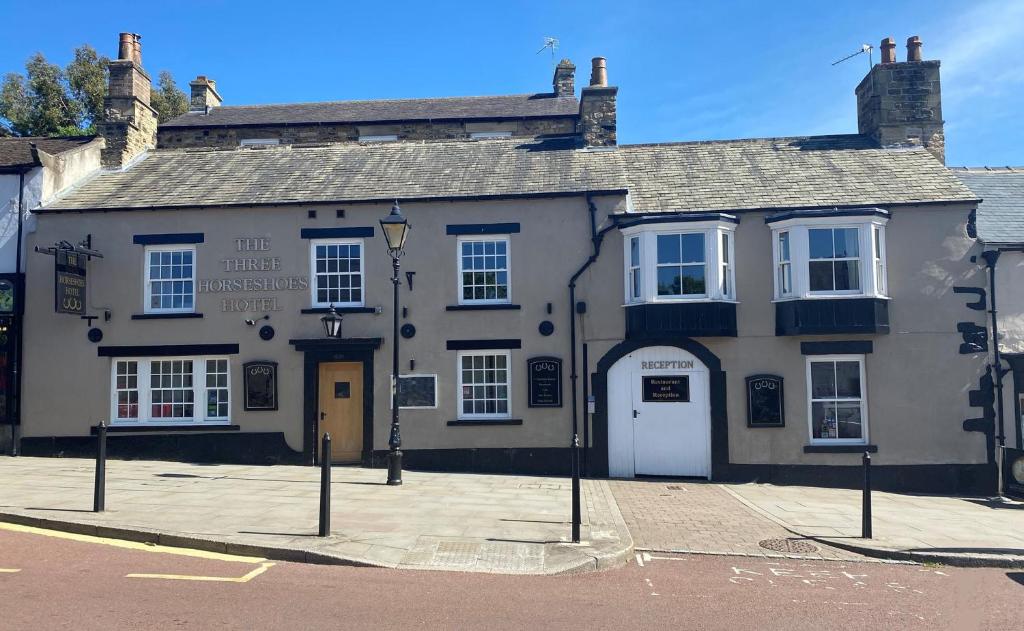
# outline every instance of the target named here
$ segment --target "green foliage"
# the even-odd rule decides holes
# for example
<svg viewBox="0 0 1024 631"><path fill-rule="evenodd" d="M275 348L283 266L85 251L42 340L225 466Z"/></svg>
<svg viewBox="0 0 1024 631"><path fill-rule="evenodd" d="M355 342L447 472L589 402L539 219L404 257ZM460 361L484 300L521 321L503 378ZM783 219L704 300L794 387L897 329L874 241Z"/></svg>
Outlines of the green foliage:
<svg viewBox="0 0 1024 631"><path fill-rule="evenodd" d="M104 113L104 98L106 94L109 58L99 54L92 46L85 44L75 49L73 59L64 69L47 61L41 53L36 53L26 62L25 73L7 73L0 84L0 135L31 136L93 135ZM171 74L163 70L159 77L159 88L152 91L151 105L158 113L160 123L188 111L188 97L177 87Z"/></svg>
<svg viewBox="0 0 1024 631"><path fill-rule="evenodd" d="M161 70L158 81L158 88L151 93L151 106L158 112L158 122L162 123L187 112L189 108L189 98L176 84L170 72Z"/></svg>

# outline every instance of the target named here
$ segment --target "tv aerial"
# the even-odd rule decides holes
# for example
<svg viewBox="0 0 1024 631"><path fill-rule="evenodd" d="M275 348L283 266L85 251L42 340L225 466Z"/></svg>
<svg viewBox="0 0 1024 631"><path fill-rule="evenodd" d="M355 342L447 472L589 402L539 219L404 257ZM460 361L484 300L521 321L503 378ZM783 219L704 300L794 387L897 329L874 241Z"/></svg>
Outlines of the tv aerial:
<svg viewBox="0 0 1024 631"><path fill-rule="evenodd" d="M873 47L869 44L862 44L861 49L834 62L830 65L835 66L861 54L867 53L869 61L869 70L873 66L872 53Z"/></svg>
<svg viewBox="0 0 1024 631"><path fill-rule="evenodd" d="M550 49L552 63L553 67L555 63L555 51L559 46L559 40L554 37L544 37L544 44L540 50L538 50L536 54L540 54L545 50Z"/></svg>

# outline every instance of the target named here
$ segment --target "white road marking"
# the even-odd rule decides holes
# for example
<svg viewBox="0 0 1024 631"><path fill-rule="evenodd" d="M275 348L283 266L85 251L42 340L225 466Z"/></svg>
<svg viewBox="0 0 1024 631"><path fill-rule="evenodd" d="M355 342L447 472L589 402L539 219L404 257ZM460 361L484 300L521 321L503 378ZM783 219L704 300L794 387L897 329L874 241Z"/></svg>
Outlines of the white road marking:
<svg viewBox="0 0 1024 631"><path fill-rule="evenodd" d="M637 562L640 567L644 567L644 563L643 556L641 553L636 553L636 558Z"/></svg>

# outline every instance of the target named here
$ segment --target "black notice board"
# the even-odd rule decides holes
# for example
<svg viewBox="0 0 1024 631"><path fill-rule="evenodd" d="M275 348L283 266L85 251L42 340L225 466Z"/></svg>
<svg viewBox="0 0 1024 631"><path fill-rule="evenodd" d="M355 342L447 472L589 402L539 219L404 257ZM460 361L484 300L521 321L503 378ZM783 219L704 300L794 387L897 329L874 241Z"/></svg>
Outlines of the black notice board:
<svg viewBox="0 0 1024 631"><path fill-rule="evenodd" d="M642 376L642 401L647 402L688 402L690 399L688 375L656 375L656 376Z"/></svg>
<svg viewBox="0 0 1024 631"><path fill-rule="evenodd" d="M76 315L85 315L86 286L86 277L85 258L79 253L57 250L55 257L55 312Z"/></svg>
<svg viewBox="0 0 1024 631"><path fill-rule="evenodd" d="M399 408L433 408L437 406L436 395L436 375L412 375L410 376L400 376L398 382L397 396Z"/></svg>
<svg viewBox="0 0 1024 631"><path fill-rule="evenodd" d="M746 377L748 405L748 427L784 427L784 408L783 377L775 375L760 374Z"/></svg>
<svg viewBox="0 0 1024 631"><path fill-rule="evenodd" d="M537 407L562 407L562 360L556 357L545 356L527 359L528 379L528 406L532 408Z"/></svg>
<svg viewBox="0 0 1024 631"><path fill-rule="evenodd" d="M268 361L256 361L243 364L244 398L244 409L248 411L272 411L278 409L277 396L277 363Z"/></svg>

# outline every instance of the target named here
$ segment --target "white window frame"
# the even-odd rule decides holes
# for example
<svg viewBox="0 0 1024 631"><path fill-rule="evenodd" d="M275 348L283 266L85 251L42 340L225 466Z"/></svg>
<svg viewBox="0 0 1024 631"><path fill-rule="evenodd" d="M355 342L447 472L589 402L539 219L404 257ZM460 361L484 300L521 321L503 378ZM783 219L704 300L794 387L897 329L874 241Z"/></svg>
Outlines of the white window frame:
<svg viewBox="0 0 1024 631"><path fill-rule="evenodd" d="M812 296L823 295L830 296L853 295L862 295L864 291L864 270L865 256L863 251L864 231L863 226L853 225L838 225L834 226L808 226L808 250L806 263L808 278L808 294ZM856 261L858 270L857 279L859 288L846 290L835 289L827 290L810 290L810 265L814 262L832 262L832 284L836 285L836 278L835 267L838 262ZM811 258L809 250L810 246L810 234L811 230L829 231L834 246L835 230L856 230L858 253L857 257L838 257L834 255L830 258Z"/></svg>
<svg viewBox="0 0 1024 631"><path fill-rule="evenodd" d="M775 254L776 284L776 290L779 297L790 297L794 294L792 251L793 251L792 240L792 236L789 230L773 231L774 250ZM782 258L783 254L782 241L785 235L787 247L786 258Z"/></svg>
<svg viewBox="0 0 1024 631"><path fill-rule="evenodd" d="M806 364L807 428L810 444L817 445L867 445L869 440L868 401L868 388L866 378L866 356L862 354L845 355L810 355L806 357ZM812 411L814 402L811 369L812 363L819 362L842 362L858 362L860 373L860 408L862 432L862 437L858 439L840 438L815 438L813 424L814 420ZM824 400L835 401L851 401L855 399L816 399L820 401Z"/></svg>
<svg viewBox="0 0 1024 631"><path fill-rule="evenodd" d="M280 139L276 138L244 138L239 141L239 146L243 147L252 146L276 146L280 144Z"/></svg>
<svg viewBox="0 0 1024 631"><path fill-rule="evenodd" d="M512 131L496 131L484 131L470 132L470 139L480 140L481 139L491 139L512 138Z"/></svg>
<svg viewBox="0 0 1024 631"><path fill-rule="evenodd" d="M626 303L633 303L640 302L643 298L643 289L644 285L643 278L643 247L641 235L633 235L625 238L626 244L625 256L626 264ZM636 243L637 251L637 260L635 265L633 262L632 251L633 243Z"/></svg>
<svg viewBox="0 0 1024 631"><path fill-rule="evenodd" d="M310 292L311 304L315 308L338 307L360 307L365 306L366 298L365 240L360 238L335 238L331 239L311 239L309 245L309 271L311 294ZM316 248L323 245L327 246L334 245L360 245L359 256L360 300L345 302L321 302L317 300L317 287Z"/></svg>
<svg viewBox="0 0 1024 631"><path fill-rule="evenodd" d="M507 350L469 350L458 352L456 360L457 410L457 420L503 420L512 418L513 390L511 351ZM463 388L462 359L468 356L474 357L481 356L504 356L506 361L506 379L505 384L507 395L507 404L505 413L482 414L478 413L467 414L463 412Z"/></svg>
<svg viewBox="0 0 1024 631"><path fill-rule="evenodd" d="M467 235L458 237L456 249L457 265L457 305L512 304L512 276L511 243L510 235ZM464 288L463 275L464 271L475 271L463 269L462 253L462 245L468 242L505 242L505 249L506 297L491 299L464 299Z"/></svg>
<svg viewBox="0 0 1024 631"><path fill-rule="evenodd" d="M888 298L887 287L887 258L884 235L889 218L872 214L871 216L812 217L795 218L770 223L772 234L772 242L774 301L806 299L866 298ZM811 291L809 275L810 254L809 229L820 229L855 228L859 230L859 256L860 290L823 291ZM792 272L792 292L783 295L779 277L780 255L779 234L789 232L790 268ZM876 233L881 243L881 260L877 263L875 257L875 243ZM876 270L877 264L881 264L881 275Z"/></svg>
<svg viewBox="0 0 1024 631"><path fill-rule="evenodd" d="M231 423L232 408L231 385L232 369L230 357L222 356L170 356L166 357L116 357L111 360L110 373L111 377L110 390L110 424L120 426L215 425L226 425ZM192 418L152 417L152 392L151 381L152 365L153 361L192 361L193 414ZM206 382L207 364L210 360L226 361L227 367L228 416L224 417L207 416ZM122 418L118 417L117 382L117 367L120 362L137 362L138 419Z"/></svg>
<svg viewBox="0 0 1024 631"><path fill-rule="evenodd" d="M623 257L624 301L625 305L645 303L718 302L737 302L736 277L736 222L730 215L722 220L641 224L623 229ZM702 233L704 240L705 293L668 296L660 296L657 292L657 236L662 235ZM630 246L632 237L639 237L641 264L640 297L632 296ZM722 292L722 273L728 273L728 295ZM724 257L722 248L723 234L728 234L728 252ZM729 262L725 265L726 255Z"/></svg>
<svg viewBox="0 0 1024 631"><path fill-rule="evenodd" d="M360 135L358 139L359 143L380 143L397 142L400 137L396 134L371 134L367 135Z"/></svg>
<svg viewBox="0 0 1024 631"><path fill-rule="evenodd" d="M143 278L143 297L144 301L143 312L147 314L195 313L197 308L196 301L197 294L196 287L197 251L195 245L177 244L167 245L149 245L144 247ZM192 254L192 263L191 267L192 275L188 278L177 279L183 281L187 280L192 283L192 307L170 308L152 307L152 282L150 278L151 261L151 253L158 252L187 252ZM157 282L162 282L166 279L158 279ZM173 283L175 279L170 279Z"/></svg>

